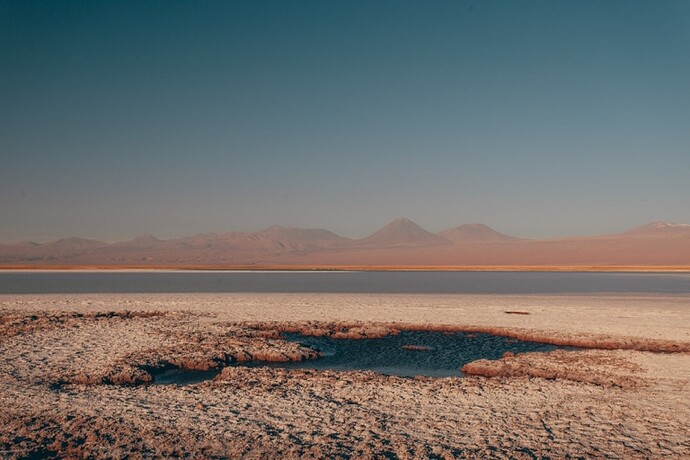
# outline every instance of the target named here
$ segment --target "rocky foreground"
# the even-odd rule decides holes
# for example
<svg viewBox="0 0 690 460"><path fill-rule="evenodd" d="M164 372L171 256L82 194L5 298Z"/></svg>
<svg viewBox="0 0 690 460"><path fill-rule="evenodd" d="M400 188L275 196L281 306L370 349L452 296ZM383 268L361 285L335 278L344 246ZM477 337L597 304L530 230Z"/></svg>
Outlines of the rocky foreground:
<svg viewBox="0 0 690 460"><path fill-rule="evenodd" d="M443 296L302 295L144 295L0 296L0 458L156 457L235 458L690 458L690 306L687 298L596 297L559 298ZM281 339L281 330L345 338L378 337L411 329L458 330L493 333L587 348L577 351L508 355L497 361L478 360L463 367L464 378L399 378L367 372L340 372L241 367L234 364L249 361L282 361L315 359L318 352ZM223 369L214 380L186 387L149 385L157 371L176 367L192 369Z"/></svg>

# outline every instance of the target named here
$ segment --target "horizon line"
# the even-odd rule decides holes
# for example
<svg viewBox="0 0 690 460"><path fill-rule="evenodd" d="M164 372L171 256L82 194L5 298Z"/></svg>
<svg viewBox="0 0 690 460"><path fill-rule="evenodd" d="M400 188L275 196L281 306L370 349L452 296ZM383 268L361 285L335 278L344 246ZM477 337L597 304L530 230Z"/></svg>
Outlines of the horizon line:
<svg viewBox="0 0 690 460"><path fill-rule="evenodd" d="M185 234L181 236L160 238L151 232L140 233L128 239L101 239L97 237L85 236L77 234L47 238L43 240L39 239L17 239L11 242L0 241L0 245L36 244L43 245L70 239L79 239L108 244L124 243L145 237L152 237L162 242L170 241L197 236L234 234L251 235L267 231L275 228L289 230L326 231L331 233L340 238L353 241L357 241L365 239L393 224L403 222L415 225L433 235L438 235L442 233L462 227L477 226L482 226L508 237L525 240L542 241L576 238L597 237L601 236L616 235L655 225L663 225L670 228L679 227L686 227L690 228L690 224L658 220L638 225L611 233L603 233L580 235L572 234L561 236L542 238L520 237L504 233L487 224L477 222L461 224L435 232L430 231L409 218L403 216L394 219L370 233L362 237L356 238L347 237L323 227L301 227L278 224L273 224L256 230L246 231L239 231L235 230L200 232Z"/></svg>

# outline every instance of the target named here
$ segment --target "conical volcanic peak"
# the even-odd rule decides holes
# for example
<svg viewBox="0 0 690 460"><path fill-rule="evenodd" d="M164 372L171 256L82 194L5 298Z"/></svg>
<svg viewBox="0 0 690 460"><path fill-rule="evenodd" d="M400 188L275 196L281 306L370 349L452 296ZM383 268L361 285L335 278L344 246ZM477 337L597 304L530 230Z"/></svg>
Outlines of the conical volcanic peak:
<svg viewBox="0 0 690 460"><path fill-rule="evenodd" d="M358 241L359 244L370 246L383 246L416 245L434 244L449 243L444 238L429 232L407 218L398 218L373 234Z"/></svg>
<svg viewBox="0 0 690 460"><path fill-rule="evenodd" d="M484 224L464 224L441 232L437 235L454 242L494 241L502 241L500 240L511 241L518 240L518 238L513 237L497 232L490 227Z"/></svg>
<svg viewBox="0 0 690 460"><path fill-rule="evenodd" d="M633 235L686 235L690 235L690 224L665 222L658 221L629 230L624 234Z"/></svg>

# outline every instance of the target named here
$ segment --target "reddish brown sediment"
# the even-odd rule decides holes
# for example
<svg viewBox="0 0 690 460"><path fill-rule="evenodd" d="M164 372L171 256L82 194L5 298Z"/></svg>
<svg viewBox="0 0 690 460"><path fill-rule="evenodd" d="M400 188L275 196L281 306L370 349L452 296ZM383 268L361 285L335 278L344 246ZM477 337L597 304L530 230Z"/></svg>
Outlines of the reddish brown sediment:
<svg viewBox="0 0 690 460"><path fill-rule="evenodd" d="M462 374L489 377L511 378L524 377L535 377L547 379L560 379L586 383L603 386L611 386L629 389L647 384L647 379L638 375L641 369L639 365L632 363L621 356L595 350L575 352L556 350L546 353L527 353L515 355L507 352L500 360L489 360L483 359L470 362L461 368Z"/></svg>
<svg viewBox="0 0 690 460"><path fill-rule="evenodd" d="M398 334L402 331L411 331L483 333L508 337L513 339L543 343L561 346L569 346L581 348L604 349L612 350L621 349L669 353L690 352L690 343L671 340L662 340L598 334L567 334L559 332L549 332L529 330L518 328L465 325L394 323L328 322L310 322L304 323L282 322L262 322L260 323L246 323L246 326L263 331L272 331L296 333L308 336L326 336L334 338L360 339L381 337Z"/></svg>
<svg viewBox="0 0 690 460"><path fill-rule="evenodd" d="M408 345L402 345L401 348L405 350L414 351L431 351L432 349L431 347L427 346L410 344Z"/></svg>
<svg viewBox="0 0 690 460"><path fill-rule="evenodd" d="M583 348L614 350L631 350L670 353L690 352L690 343L670 340L644 339L646 338L589 334L565 334L558 332L550 332L523 330L516 328L481 326L419 325L415 324L401 324L396 326L399 330L483 333L502 336L525 341L530 341L561 346L569 346Z"/></svg>
<svg viewBox="0 0 690 460"><path fill-rule="evenodd" d="M310 321L308 322L268 322L244 323L244 326L262 331L273 331L279 333L295 333L307 336L321 337L325 336L337 339L365 339L380 338L399 334L400 330L394 326L386 324L380 324L357 322L324 322Z"/></svg>

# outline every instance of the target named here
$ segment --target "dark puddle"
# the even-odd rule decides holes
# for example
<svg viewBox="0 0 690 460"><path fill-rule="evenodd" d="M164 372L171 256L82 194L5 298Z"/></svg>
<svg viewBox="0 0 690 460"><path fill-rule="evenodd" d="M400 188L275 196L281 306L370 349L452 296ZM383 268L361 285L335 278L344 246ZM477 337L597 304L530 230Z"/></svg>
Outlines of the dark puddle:
<svg viewBox="0 0 690 460"><path fill-rule="evenodd" d="M198 370L192 370L176 368L173 368L153 373L154 379L153 384L162 385L187 385L199 383L214 379L221 371L221 369L213 369L204 371Z"/></svg>
<svg viewBox="0 0 690 460"><path fill-rule="evenodd" d="M480 359L498 359L506 352L518 353L555 350L556 346L532 342L527 342L489 334L428 332L406 331L397 335L381 338L352 340L323 337L309 337L296 334L286 334L284 338L322 351L324 355L321 359L287 363L250 363L249 366L264 366L297 369L312 369L345 371L358 370L368 370L384 374L410 377L417 376L439 377L460 376L460 368L466 363Z"/></svg>
<svg viewBox="0 0 690 460"><path fill-rule="evenodd" d="M418 376L438 377L461 376L460 368L465 364L478 359L499 359L504 353L547 352L560 348L565 349L574 349L570 347L561 347L541 343L524 341L488 334L455 332L457 333L405 331L397 335L374 339L335 339L328 337L313 337L296 334L283 334L285 339L322 351L324 356L318 359L298 362L278 363L254 362L240 364L249 367L271 367L293 369L312 369L345 371L368 370L383 374L409 377ZM221 370L201 371L192 371L180 369L171 369L155 375L154 384L172 384L183 385L196 383L213 379Z"/></svg>

